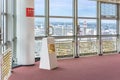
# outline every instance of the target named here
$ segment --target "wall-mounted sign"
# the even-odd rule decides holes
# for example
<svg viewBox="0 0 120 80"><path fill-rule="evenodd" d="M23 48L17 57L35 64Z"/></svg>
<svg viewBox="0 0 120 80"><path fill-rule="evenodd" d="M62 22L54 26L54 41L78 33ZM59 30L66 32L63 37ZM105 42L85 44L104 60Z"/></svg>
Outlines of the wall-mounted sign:
<svg viewBox="0 0 120 80"><path fill-rule="evenodd" d="M34 17L34 8L26 8L26 17Z"/></svg>

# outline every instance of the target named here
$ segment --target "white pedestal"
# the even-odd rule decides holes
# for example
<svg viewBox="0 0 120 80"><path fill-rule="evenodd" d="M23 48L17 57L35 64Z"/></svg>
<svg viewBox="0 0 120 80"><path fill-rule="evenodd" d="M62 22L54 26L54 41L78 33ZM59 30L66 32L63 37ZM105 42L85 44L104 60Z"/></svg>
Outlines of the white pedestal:
<svg viewBox="0 0 120 80"><path fill-rule="evenodd" d="M41 61L40 59L40 64L39 68L44 69L48 69L49 70L53 69L57 67L57 60L55 51L55 47L54 38L52 37L46 37L48 38L43 38L42 41L42 46L40 55Z"/></svg>

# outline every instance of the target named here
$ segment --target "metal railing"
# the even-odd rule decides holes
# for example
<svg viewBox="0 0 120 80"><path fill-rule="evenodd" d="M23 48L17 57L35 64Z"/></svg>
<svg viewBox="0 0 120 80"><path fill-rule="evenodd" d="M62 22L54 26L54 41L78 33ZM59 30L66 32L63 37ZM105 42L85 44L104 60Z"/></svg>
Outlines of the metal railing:
<svg viewBox="0 0 120 80"><path fill-rule="evenodd" d="M8 80L8 78L9 78L11 74L12 62L12 50L10 48L6 50L0 55L0 72L1 76L0 74L0 80Z"/></svg>

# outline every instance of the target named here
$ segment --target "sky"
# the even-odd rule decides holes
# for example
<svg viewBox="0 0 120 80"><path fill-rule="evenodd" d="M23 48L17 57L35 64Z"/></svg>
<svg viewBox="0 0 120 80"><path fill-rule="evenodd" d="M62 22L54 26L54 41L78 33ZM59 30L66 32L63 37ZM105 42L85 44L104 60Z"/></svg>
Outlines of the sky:
<svg viewBox="0 0 120 80"><path fill-rule="evenodd" d="M73 1L71 0L50 0L50 16L72 16L72 9L73 11L72 7ZM78 15L83 17L87 16L85 17L96 17L96 2L95 1L85 0L78 0L78 5L79 3L78 8ZM35 14L38 15L44 15L45 4L44 1L46 0L35 0Z"/></svg>
<svg viewBox="0 0 120 80"><path fill-rule="evenodd" d="M50 16L71 16L72 18L73 12L72 14L73 8L72 10L73 0L50 0L49 4L50 8ZM84 0L78 0L78 17L96 17L97 15L97 9L96 11L97 7L97 3L96 1ZM45 9L45 3L44 1L46 0L35 0L35 15L43 15L44 17ZM106 12L101 14L108 14L112 15L112 14L114 15L116 13L115 8L116 6L112 4L106 5L104 4L101 6L106 7L102 10L106 10L102 12ZM51 19L50 17L50 22L59 22L57 21L62 22L72 22L72 19L61 19L63 18L59 19L53 18ZM39 21L44 22L44 18L40 19L36 19L36 21ZM109 20L111 21L105 21L106 23L109 22L115 22L113 21ZM86 20L88 21L95 22L92 20Z"/></svg>

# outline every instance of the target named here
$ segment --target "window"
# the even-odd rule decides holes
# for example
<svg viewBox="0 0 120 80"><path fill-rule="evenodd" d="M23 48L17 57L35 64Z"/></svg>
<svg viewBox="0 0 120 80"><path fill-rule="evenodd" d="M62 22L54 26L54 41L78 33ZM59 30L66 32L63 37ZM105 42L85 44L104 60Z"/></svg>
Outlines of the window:
<svg viewBox="0 0 120 80"><path fill-rule="evenodd" d="M96 8L97 10L97 6L96 1L88 0L78 0L78 16L81 17L96 17L97 13Z"/></svg>
<svg viewBox="0 0 120 80"><path fill-rule="evenodd" d="M42 44L42 40L35 40L35 57L40 57L41 48Z"/></svg>
<svg viewBox="0 0 120 80"><path fill-rule="evenodd" d="M72 19L56 18L50 18L50 27L51 25L53 29L53 33L52 36L72 36L73 34L73 26Z"/></svg>
<svg viewBox="0 0 120 80"><path fill-rule="evenodd" d="M73 55L74 47L73 43L74 45L73 40L74 39L69 38L66 38L62 39L55 39L55 46L56 44L55 48L56 46L56 51L57 57L69 57L67 56L72 57Z"/></svg>
<svg viewBox="0 0 120 80"><path fill-rule="evenodd" d="M35 29L34 33L35 31L35 36L45 36L45 27L44 23L45 25L44 18L37 18L36 16L35 21L35 27L34 31Z"/></svg>
<svg viewBox="0 0 120 80"><path fill-rule="evenodd" d="M50 16L72 16L72 3L73 5L72 1L74 0L61 0L63 1L59 0L50 0Z"/></svg>
<svg viewBox="0 0 120 80"><path fill-rule="evenodd" d="M80 31L79 30L81 36L82 35L96 35L97 33L97 29L96 25L97 27L96 19L79 19Z"/></svg>
<svg viewBox="0 0 120 80"><path fill-rule="evenodd" d="M117 32L117 21L115 20L102 20L101 23L101 31L102 29L101 34L104 35L115 35Z"/></svg>
<svg viewBox="0 0 120 80"><path fill-rule="evenodd" d="M79 44L80 54L81 56L86 55L93 55L97 53L98 49L98 43L97 38L79 38Z"/></svg>
<svg viewBox="0 0 120 80"><path fill-rule="evenodd" d="M112 52L117 51L116 45L117 47L116 41L117 43L116 37L102 37L102 51L105 52Z"/></svg>
<svg viewBox="0 0 120 80"><path fill-rule="evenodd" d="M2 36L1 34L2 38L2 44L5 44L6 42L7 37L6 39L7 35L6 37L7 33L7 29L6 31L7 24L6 26L7 22L6 24L6 19L7 17L6 16L7 12L6 14L7 10L7 7L6 9L7 6L6 7L7 2L6 0L2 0L2 5L1 18L1 32ZM2 51L6 50L6 46L5 45L2 47Z"/></svg>
<svg viewBox="0 0 120 80"><path fill-rule="evenodd" d="M45 0L35 0L35 15L44 15L45 13Z"/></svg>
<svg viewBox="0 0 120 80"><path fill-rule="evenodd" d="M102 18L116 18L117 16L117 5L115 4L102 3L101 6L101 14Z"/></svg>

